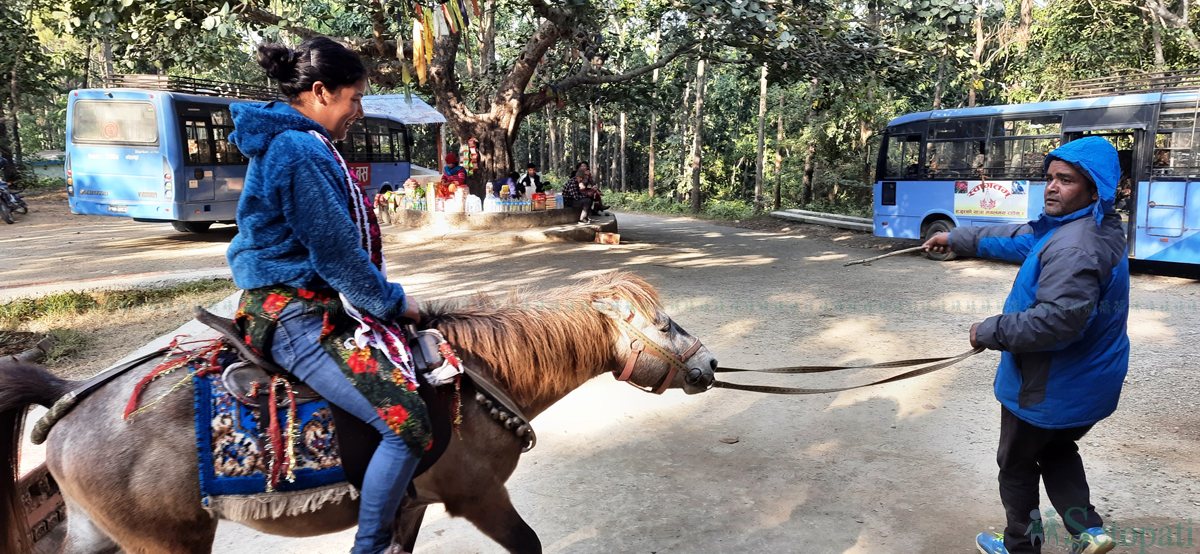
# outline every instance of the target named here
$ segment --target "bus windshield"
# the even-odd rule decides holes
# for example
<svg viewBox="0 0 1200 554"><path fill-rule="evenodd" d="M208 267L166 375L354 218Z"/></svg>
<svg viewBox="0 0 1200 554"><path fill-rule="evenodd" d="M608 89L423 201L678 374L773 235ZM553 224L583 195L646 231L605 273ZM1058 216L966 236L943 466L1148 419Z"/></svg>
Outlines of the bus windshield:
<svg viewBox="0 0 1200 554"><path fill-rule="evenodd" d="M72 131L72 139L77 142L87 142L113 144L153 145L158 143L158 122L154 105L148 102L111 101L95 100L81 100L75 103Z"/></svg>

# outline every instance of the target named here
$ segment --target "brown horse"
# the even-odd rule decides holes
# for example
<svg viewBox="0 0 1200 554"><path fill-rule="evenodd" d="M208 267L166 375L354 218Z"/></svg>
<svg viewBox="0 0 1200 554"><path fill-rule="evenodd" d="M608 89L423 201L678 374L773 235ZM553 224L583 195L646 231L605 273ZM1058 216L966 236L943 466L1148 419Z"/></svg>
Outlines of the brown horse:
<svg viewBox="0 0 1200 554"><path fill-rule="evenodd" d="M468 365L486 373L514 399L531 419L584 383L602 373L627 374L630 381L642 387L682 388L691 395L709 388L717 362L708 351L664 314L653 287L631 274L612 273L569 287L532 294L516 294L501 302L477 299L467 308L434 306L426 311L424 324L440 330ZM68 531L61 553L210 553L220 515L201 507L191 394L174 394L137 418L122 420L121 413L142 370L115 379L79 404L51 430L47 442L47 466L67 499ZM413 545L426 505L441 502L452 516L464 517L511 552L541 553L540 539L513 508L504 484L517 466L523 441L492 419L477 402L463 400L461 439L453 438L442 458L416 481L417 500L406 500L396 524L395 548ZM0 371L0 463L13 471L0 478L0 554L25 554L30 549L20 500L15 496L16 458L20 426L29 404L50 405L78 385L28 367ZM343 497L302 515L238 520L243 524L266 533L289 536L312 536L340 531L355 526L359 502ZM169 385L156 382L144 397L157 397ZM474 399L475 391L464 384L463 399ZM636 356L641 349L660 355Z"/></svg>

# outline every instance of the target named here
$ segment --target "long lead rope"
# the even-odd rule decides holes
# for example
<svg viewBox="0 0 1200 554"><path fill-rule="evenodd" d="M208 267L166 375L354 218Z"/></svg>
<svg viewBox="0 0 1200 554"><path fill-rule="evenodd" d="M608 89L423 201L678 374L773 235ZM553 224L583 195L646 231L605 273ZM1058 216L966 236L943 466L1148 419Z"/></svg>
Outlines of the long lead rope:
<svg viewBox="0 0 1200 554"><path fill-rule="evenodd" d="M718 367L715 372L749 372L783 374L817 373L834 371L882 368L908 367L934 363L926 367L916 369L887 378L866 384L846 387L822 389L738 384L722 381L715 381L712 387L772 394L806 395L811 394L824 394L874 386L903 380L928 374L960 362L983 351L985 347L979 347L952 357L915 359L858 366L798 366L764 369L760 370Z"/></svg>

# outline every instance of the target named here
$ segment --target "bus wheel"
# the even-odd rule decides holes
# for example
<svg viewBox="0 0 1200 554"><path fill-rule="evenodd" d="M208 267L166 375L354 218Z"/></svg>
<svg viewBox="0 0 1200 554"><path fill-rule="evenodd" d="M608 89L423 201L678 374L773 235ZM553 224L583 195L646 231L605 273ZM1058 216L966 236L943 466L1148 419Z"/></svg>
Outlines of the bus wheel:
<svg viewBox="0 0 1200 554"><path fill-rule="evenodd" d="M212 222L197 222L175 221L171 222L173 228L178 232L193 233L204 233L208 231L212 224Z"/></svg>
<svg viewBox="0 0 1200 554"><path fill-rule="evenodd" d="M954 228L954 224L950 221L946 220L936 220L927 227L923 240L927 241L938 233L949 232ZM957 258L957 254L952 252L944 253L926 252L926 255L929 259L937 261L948 261Z"/></svg>

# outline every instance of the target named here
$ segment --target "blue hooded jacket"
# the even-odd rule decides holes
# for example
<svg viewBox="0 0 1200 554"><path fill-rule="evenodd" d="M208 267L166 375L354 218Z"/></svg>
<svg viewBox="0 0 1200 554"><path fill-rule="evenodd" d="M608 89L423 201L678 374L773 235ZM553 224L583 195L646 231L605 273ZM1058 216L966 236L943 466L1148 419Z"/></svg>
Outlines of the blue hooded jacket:
<svg viewBox="0 0 1200 554"><path fill-rule="evenodd" d="M988 348L1003 351L994 384L995 397L1017 417L1038 427L1056 429L1092 425L1116 410L1128 364L1130 344L1126 333L1129 295L1129 279L1126 241L1120 217L1112 209L1120 172L1117 151L1102 137L1088 137L1065 144L1047 155L1044 168L1056 159L1072 164L1096 184L1099 200L1074 213L1054 217L1043 214L1039 219L1021 225L973 226L958 227L950 233L951 250L962 255L1002 259L1022 264L1002 313L979 323L975 340Z"/></svg>
<svg viewBox="0 0 1200 554"><path fill-rule="evenodd" d="M345 295L356 308L387 320L396 319L405 309L405 295L401 285L391 282L372 264L366 251L361 247L358 230L350 216L345 173L326 145L307 131L313 130L328 136L323 127L285 103L273 102L268 104L236 103L230 106L236 129L229 138L250 160L237 211L238 232L226 253L236 286L245 289L279 285L316 290L333 289Z"/></svg>

